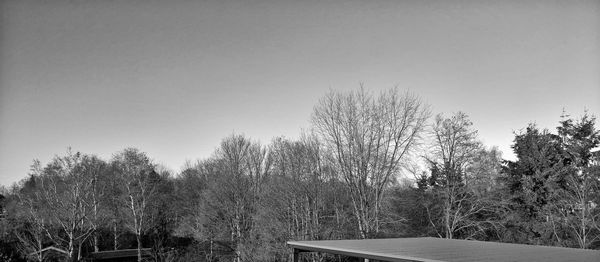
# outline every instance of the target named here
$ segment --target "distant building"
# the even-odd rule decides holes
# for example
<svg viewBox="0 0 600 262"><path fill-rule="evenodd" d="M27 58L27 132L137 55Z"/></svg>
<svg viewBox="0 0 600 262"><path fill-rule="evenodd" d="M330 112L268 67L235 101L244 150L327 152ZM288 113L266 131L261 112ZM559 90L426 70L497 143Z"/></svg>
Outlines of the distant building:
<svg viewBox="0 0 600 262"><path fill-rule="evenodd" d="M86 260L87 261L104 261L125 262L133 262L137 261L137 255L138 257L137 249L124 249L122 250L117 250L94 252L90 253ZM152 254L150 248L143 248L141 251L142 257L146 259L151 258Z"/></svg>

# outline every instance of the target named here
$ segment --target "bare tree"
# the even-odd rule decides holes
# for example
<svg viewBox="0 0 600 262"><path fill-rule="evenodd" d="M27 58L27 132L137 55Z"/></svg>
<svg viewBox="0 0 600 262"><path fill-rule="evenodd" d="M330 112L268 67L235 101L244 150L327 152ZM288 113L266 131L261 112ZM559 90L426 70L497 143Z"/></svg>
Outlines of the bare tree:
<svg viewBox="0 0 600 262"><path fill-rule="evenodd" d="M472 128L472 123L464 112L458 112L449 118L445 118L442 114L438 114L435 118L433 126L433 138L434 136L433 151L435 157L434 161L440 162L445 171L455 171L449 174L445 177L449 185L461 182L468 183L467 179L464 175L464 172L477 152L482 147L480 142L477 139L477 131Z"/></svg>
<svg viewBox="0 0 600 262"><path fill-rule="evenodd" d="M226 229L230 235L230 240L235 253L235 261L252 261L252 254L250 236L255 227L255 217L257 208L260 202L260 193L262 189L263 179L267 176L270 169L270 161L267 150L258 143L253 142L241 135L231 135L222 141L212 160L207 162L205 166L208 170L201 171L207 174L209 186L204 195L206 201L204 214L209 221L210 227ZM207 231L214 231L212 228Z"/></svg>
<svg viewBox="0 0 600 262"><path fill-rule="evenodd" d="M447 119L441 114L437 114L432 129L433 141L433 157L428 160L432 167L432 183L435 187L436 194L442 201L439 211L441 219L430 219L430 221L440 221L443 229L443 235L447 238L455 238L458 231L471 232L464 237L468 238L484 229L481 222L472 218L488 209L481 198L477 197L469 186L470 181L479 183L484 175L480 174L476 178L467 176L466 171L473 162L476 153L481 152L482 146L477 137L477 131L472 128L472 123L464 112L458 112Z"/></svg>
<svg viewBox="0 0 600 262"><path fill-rule="evenodd" d="M15 190L18 201L16 211L18 211L16 215L20 225L15 231L15 235L19 241L19 249L21 253L29 259L41 262L44 260L44 253L40 251L43 249L47 231L45 215L43 211L42 201L38 198L40 194L35 194L35 184L42 172L41 164L39 160L34 160L31 169L30 177L23 184L19 190Z"/></svg>
<svg viewBox="0 0 600 262"><path fill-rule="evenodd" d="M128 148L117 154L113 158L113 164L118 173L120 184L123 187L121 191L124 193L122 200L126 205L129 210L128 215L129 220L126 224L132 232L136 235L138 256L138 261L142 262L142 236L148 226L148 221L152 200L156 187L158 176L154 171L154 166L146 154L133 148Z"/></svg>
<svg viewBox="0 0 600 262"><path fill-rule="evenodd" d="M100 227L104 225L107 218L105 214L106 208L104 204L107 193L107 188L108 186L107 181L108 167L107 163L95 156L89 156L85 155L82 161L82 165L87 178L91 180L90 202L89 203L91 210L90 218L88 219L93 229L92 238L95 253L99 251L99 236L98 231Z"/></svg>
<svg viewBox="0 0 600 262"><path fill-rule="evenodd" d="M299 141L292 141L281 138L275 140L271 146L272 153L274 160L274 175L277 178L274 190L278 193L277 201L283 201L282 205L286 207L286 216L290 225L288 228L293 239L304 240L315 240L321 238L320 233L322 230L322 221L324 213L326 182L330 179L330 175L325 165L319 142L315 136L305 136Z"/></svg>
<svg viewBox="0 0 600 262"><path fill-rule="evenodd" d="M270 219L277 225L281 236L295 240L311 240L328 239L337 235L331 222L332 229L327 227L327 221L335 221L335 208L326 205L333 202L333 198L327 198L328 193L334 194L334 189L331 184L326 184L333 178L333 173L327 162L321 145L316 136L304 134L298 141L282 138L278 138L273 141L270 147L271 154L273 158L273 168L269 194L268 202L265 206L271 214ZM323 254L311 254L313 261L322 261ZM285 247L282 251L288 251ZM287 252L281 252L284 256Z"/></svg>
<svg viewBox="0 0 600 262"><path fill-rule="evenodd" d="M17 236L27 250L40 251L43 247L44 239L49 239L53 242L67 251L71 261L77 261L82 259L81 250L83 245L88 238L97 228L96 222L98 202L95 197L97 192L93 187L98 178L94 171L94 166L102 161L92 156L84 155L80 153L74 153L69 149L65 156L55 157L43 170L40 163L37 159L32 166L32 172L29 184L24 186L19 196L19 203L22 208L24 221L24 232L18 232ZM37 252L37 259L43 259L43 253Z"/></svg>
<svg viewBox="0 0 600 262"><path fill-rule="evenodd" d="M106 188L104 188L105 194L103 201L105 214L107 221L110 225L112 236L112 246L113 250L117 250L120 247L119 238L123 233L122 228L126 219L122 211L128 209L125 200L123 200L124 192L123 193L124 188L121 182L122 179L119 173L119 168L115 161L112 161L107 168L108 170L104 183L106 183Z"/></svg>
<svg viewBox="0 0 600 262"><path fill-rule="evenodd" d="M483 197L498 189L500 185L497 180L500 176L502 159L501 152L496 147L486 148L482 147L475 153L471 162L466 168L465 176L469 187L478 197Z"/></svg>
<svg viewBox="0 0 600 262"><path fill-rule="evenodd" d="M600 239L599 227L600 223L600 211L597 205L593 200L595 192L599 192L600 188L599 181L593 178L589 170L572 173L566 176L566 181L569 188L566 190L557 190L556 195L557 200L549 204L549 208L551 212L550 216L558 216L557 220L562 223L567 231L571 236L569 239L573 239L576 246L584 249L588 248ZM557 238L558 242L563 245L566 239ZM555 236L557 234L555 229Z"/></svg>
<svg viewBox="0 0 600 262"><path fill-rule="evenodd" d="M36 193L48 212L44 212L48 218L50 223L57 225L63 233L50 234L48 231L48 236L56 243L64 247L69 254L71 261L77 261L81 259L81 247L86 240L92 233L94 229L90 222L92 208L90 204L91 200L93 183L93 177L89 176L82 164L84 157L80 152L74 153L69 149L64 157L55 157L52 162L47 165L39 179L39 188Z"/></svg>
<svg viewBox="0 0 600 262"><path fill-rule="evenodd" d="M376 97L362 88L357 91L347 93L331 92L319 101L314 110L312 121L316 130L320 135L326 146L334 153L338 171L346 183L349 189L361 239L366 238L379 231L379 219L383 193L389 183L402 167L402 163L415 147L419 140L429 114L429 108L415 95L407 92L400 94L396 88L381 93Z"/></svg>
<svg viewBox="0 0 600 262"><path fill-rule="evenodd" d="M40 251L44 248L44 241L46 238L46 223L44 217L39 211L39 207L36 207L36 202L26 196L19 196L19 206L21 213L18 218L21 219L21 225L15 232L20 244L19 248L22 254L26 256L30 259L35 260L40 262L44 260L44 253Z"/></svg>

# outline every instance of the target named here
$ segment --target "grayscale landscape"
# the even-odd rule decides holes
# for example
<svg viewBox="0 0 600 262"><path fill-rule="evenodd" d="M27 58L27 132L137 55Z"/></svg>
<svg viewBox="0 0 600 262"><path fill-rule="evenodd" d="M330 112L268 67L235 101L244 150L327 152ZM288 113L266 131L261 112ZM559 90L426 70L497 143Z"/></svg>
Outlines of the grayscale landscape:
<svg viewBox="0 0 600 262"><path fill-rule="evenodd" d="M600 261L600 45L600 0L526 0L522 1L262 0L166 0L0 0L0 261L340 261Z"/></svg>

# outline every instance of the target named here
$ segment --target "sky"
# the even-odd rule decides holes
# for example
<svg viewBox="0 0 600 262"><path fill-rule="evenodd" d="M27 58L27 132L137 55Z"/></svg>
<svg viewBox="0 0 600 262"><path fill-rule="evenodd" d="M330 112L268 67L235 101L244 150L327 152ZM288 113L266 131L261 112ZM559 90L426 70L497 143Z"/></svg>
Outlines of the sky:
<svg viewBox="0 0 600 262"><path fill-rule="evenodd" d="M573 116L581 116L586 108L590 114L600 115L600 1L285 1L245 1L63 0L0 0L0 185L9 185L26 177L34 158L46 163L54 156L64 154L68 148L110 159L113 154L127 147L137 147L159 163L177 172L185 162L209 157L223 138L233 133L243 134L267 145L277 135L296 139L302 130L310 128L310 118L314 105L330 90L345 91L356 90L362 82L366 89L376 92L394 87L416 93L431 106L433 112L447 115L460 111L467 112L485 145L498 147L508 159L514 158L510 148L514 134L531 123L554 130L564 109Z"/></svg>

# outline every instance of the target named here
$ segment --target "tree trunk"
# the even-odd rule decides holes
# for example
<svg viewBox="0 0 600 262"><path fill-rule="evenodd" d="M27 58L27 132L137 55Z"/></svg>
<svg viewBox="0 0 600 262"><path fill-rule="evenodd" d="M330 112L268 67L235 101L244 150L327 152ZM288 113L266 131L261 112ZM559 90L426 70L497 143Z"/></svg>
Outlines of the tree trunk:
<svg viewBox="0 0 600 262"><path fill-rule="evenodd" d="M69 261L76 261L74 245L73 239L71 236L69 239L68 249L69 255Z"/></svg>
<svg viewBox="0 0 600 262"><path fill-rule="evenodd" d="M141 249L142 251L141 234L139 233L136 234L137 244L137 248L138 262L142 262L142 258Z"/></svg>
<svg viewBox="0 0 600 262"><path fill-rule="evenodd" d="M43 261L43 254L44 253L40 252L43 248L43 242L42 244L41 234L38 234L37 237L38 250L37 255L38 261L41 262Z"/></svg>
<svg viewBox="0 0 600 262"><path fill-rule="evenodd" d="M113 233L114 239L113 246L114 244L113 249L116 250L117 250L118 246L118 237L117 226L117 222L115 221L113 225Z"/></svg>
<svg viewBox="0 0 600 262"><path fill-rule="evenodd" d="M448 196L448 198L444 212L444 223L446 234L446 238L448 239L452 239L453 237L451 226L451 215L452 201L450 196Z"/></svg>
<svg viewBox="0 0 600 262"><path fill-rule="evenodd" d="M82 258L81 251L83 243L84 242L80 242L78 245L77 261L80 261Z"/></svg>
<svg viewBox="0 0 600 262"><path fill-rule="evenodd" d="M210 257L212 261L213 255L213 240L211 236L210 243Z"/></svg>
<svg viewBox="0 0 600 262"><path fill-rule="evenodd" d="M354 212L355 215L358 223L358 227L361 239L366 239L365 228L363 224L363 220L357 204L355 198L354 200L354 196L351 196Z"/></svg>
<svg viewBox="0 0 600 262"><path fill-rule="evenodd" d="M99 252L99 250L98 237L97 232L94 232L93 240L94 244L94 252Z"/></svg>

